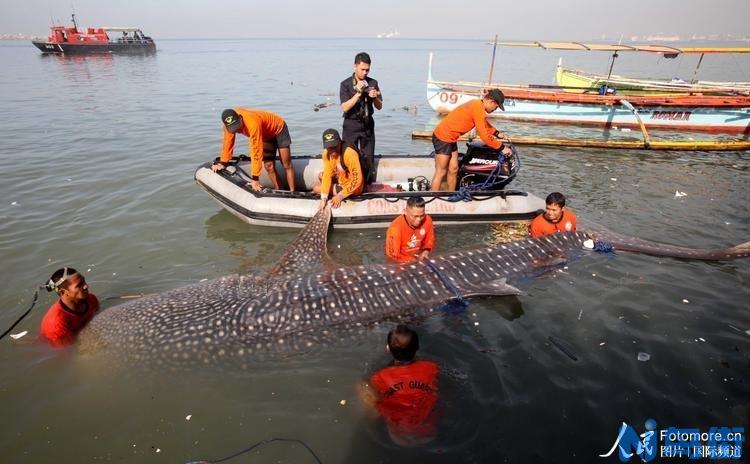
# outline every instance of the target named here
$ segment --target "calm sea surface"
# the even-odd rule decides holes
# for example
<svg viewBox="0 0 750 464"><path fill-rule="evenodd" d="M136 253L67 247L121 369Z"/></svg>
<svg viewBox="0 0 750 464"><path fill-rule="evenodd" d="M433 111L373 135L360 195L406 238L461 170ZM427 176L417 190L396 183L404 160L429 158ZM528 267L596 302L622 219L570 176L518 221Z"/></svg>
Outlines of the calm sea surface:
<svg viewBox="0 0 750 464"><path fill-rule="evenodd" d="M354 384L389 361L383 349L388 323L351 342L309 354L254 364L248 371L198 366L178 374L136 366L114 367L71 349L55 350L37 340L40 319L54 298L46 293L16 332L29 330L25 338L0 342L0 462L176 462L221 458L268 437L303 439L326 463L453 462L616 462L597 457L610 449L623 420L642 432L645 419L654 418L660 427L750 426L750 290L750 261L703 263L625 254L585 257L560 271L523 284L524 296L475 300L463 314L439 314L418 324L423 355L442 365L440 433L434 444L402 450L363 411L355 396ZM435 77L442 79L483 80L488 73L491 48L478 42L396 40L160 40L156 56L44 57L28 43L0 42L0 257L0 328L5 329L29 306L34 290L57 268L70 264L83 272L106 309L119 301L108 297L159 292L230 273L259 271L274 263L296 231L248 226L223 210L193 183L196 166L218 155L221 139L219 115L224 108L240 105L270 109L287 118L296 154L318 153L321 131L342 124L336 105L314 112L314 105L338 100L338 83L349 74L354 53L366 49L373 57L372 76L380 81L386 107L376 115L378 153L429 153L430 142L410 140L411 130L435 124L424 94L428 52L435 52ZM620 232L686 246L720 247L750 241L750 154L522 148L524 168L514 186L544 197L551 190L565 191L575 212ZM494 80L551 84L556 61L606 73L609 55L501 49ZM329 239L334 259L347 264L382 262L383 230L334 231ZM669 60L622 54L615 70L622 74L691 78L695 58ZM438 228L438 251L474 246L494 240L491 226ZM706 57L699 73L704 79L750 80L750 61L741 57ZM274 443L231 462L304 463L313 461L301 445ZM499 125L510 134L540 134L534 125ZM562 340L577 362L549 342L549 336ZM580 129L566 128L544 133L563 137ZM639 352L650 354L649 362L638 361Z"/></svg>

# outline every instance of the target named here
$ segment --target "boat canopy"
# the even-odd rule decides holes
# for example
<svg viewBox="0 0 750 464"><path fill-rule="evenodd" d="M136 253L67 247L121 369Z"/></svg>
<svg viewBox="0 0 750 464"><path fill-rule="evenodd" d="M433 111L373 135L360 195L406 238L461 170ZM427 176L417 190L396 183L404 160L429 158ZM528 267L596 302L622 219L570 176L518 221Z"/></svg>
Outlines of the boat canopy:
<svg viewBox="0 0 750 464"><path fill-rule="evenodd" d="M141 32L141 28L131 27L103 27L103 29L107 31L122 32Z"/></svg>
<svg viewBox="0 0 750 464"><path fill-rule="evenodd" d="M630 45L622 44L608 44L573 42L545 42L533 41L529 42L513 41L496 42L498 46L515 47L538 48L556 50L606 51L607 52L626 52L628 51L637 52L660 53L666 55L689 54L730 53L750 53L750 47L678 47L654 44L634 44Z"/></svg>

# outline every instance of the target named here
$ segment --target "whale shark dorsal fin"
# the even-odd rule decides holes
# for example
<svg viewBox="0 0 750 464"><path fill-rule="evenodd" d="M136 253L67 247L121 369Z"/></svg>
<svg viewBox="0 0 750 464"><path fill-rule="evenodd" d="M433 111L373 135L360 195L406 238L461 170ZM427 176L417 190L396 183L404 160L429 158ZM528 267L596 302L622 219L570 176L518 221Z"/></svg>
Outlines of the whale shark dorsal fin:
<svg viewBox="0 0 750 464"><path fill-rule="evenodd" d="M461 285L458 289L464 297L485 296L494 296L517 295L525 294L521 290L507 283L507 279L503 277L504 278L486 282L480 282Z"/></svg>
<svg viewBox="0 0 750 464"><path fill-rule="evenodd" d="M288 247L277 263L269 272L269 277L284 277L294 275L300 272L309 271L310 267L316 265L329 259L327 252L327 238L331 215L331 208L329 203L324 209L319 211L301 231Z"/></svg>

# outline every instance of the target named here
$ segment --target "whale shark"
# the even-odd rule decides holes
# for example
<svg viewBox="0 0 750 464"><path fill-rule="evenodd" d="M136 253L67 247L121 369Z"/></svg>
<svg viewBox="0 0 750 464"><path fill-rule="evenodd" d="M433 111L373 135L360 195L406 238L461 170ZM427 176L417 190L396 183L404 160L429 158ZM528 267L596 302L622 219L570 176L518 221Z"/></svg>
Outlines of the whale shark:
<svg viewBox="0 0 750 464"><path fill-rule="evenodd" d="M449 252L423 261L403 264L376 264L337 268L327 255L327 238L331 215L330 206L320 211L300 232L270 271L248 275L234 274L130 301L100 312L79 335L79 345L85 350L114 350L121 356L168 365L195 363L214 364L233 359L242 361L275 349L304 350L318 338L327 337L334 331L354 330L401 317L426 315L448 302L479 296L517 295L523 292L513 285L592 252L594 241L605 242L615 250L694 260L729 260L750 257L750 242L728 248L698 249L674 246L621 235L600 226L582 221L579 231L525 239L496 246Z"/></svg>

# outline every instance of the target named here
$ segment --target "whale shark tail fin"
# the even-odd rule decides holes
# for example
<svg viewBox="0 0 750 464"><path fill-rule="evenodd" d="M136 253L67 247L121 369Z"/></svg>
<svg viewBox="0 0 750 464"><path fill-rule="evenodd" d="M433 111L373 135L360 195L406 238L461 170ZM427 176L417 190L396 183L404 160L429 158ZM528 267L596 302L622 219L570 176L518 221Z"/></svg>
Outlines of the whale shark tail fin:
<svg viewBox="0 0 750 464"><path fill-rule="evenodd" d="M290 276L309 269L329 259L327 252L327 238L331 215L331 208L329 203L324 209L319 211L301 231L289 246L276 265L271 269L269 276L277 278Z"/></svg>

